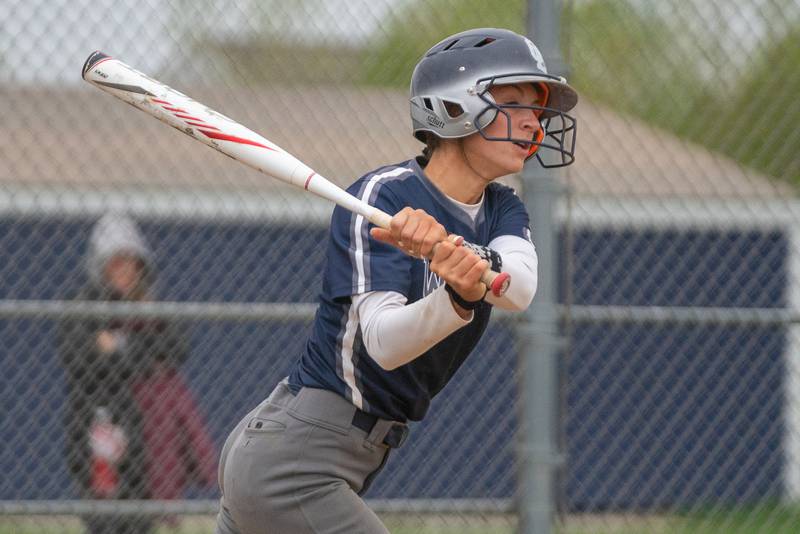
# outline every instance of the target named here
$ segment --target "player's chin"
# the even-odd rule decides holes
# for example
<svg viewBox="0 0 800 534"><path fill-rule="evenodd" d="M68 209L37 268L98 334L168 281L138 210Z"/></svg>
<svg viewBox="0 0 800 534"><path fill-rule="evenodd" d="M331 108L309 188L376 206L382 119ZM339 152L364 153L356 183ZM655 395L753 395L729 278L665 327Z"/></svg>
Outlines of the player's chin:
<svg viewBox="0 0 800 534"><path fill-rule="evenodd" d="M522 171L526 160L527 156L526 157L521 159L517 159L510 170L509 174L518 173Z"/></svg>
<svg viewBox="0 0 800 534"><path fill-rule="evenodd" d="M504 168L504 174L512 174L521 172L523 168L529 152L528 147L509 142L507 146L508 150L503 159L502 165Z"/></svg>
<svg viewBox="0 0 800 534"><path fill-rule="evenodd" d="M524 164L524 160L520 162L513 160L509 160L495 166L494 170L491 174L493 178L491 180L505 176L519 173L522 171Z"/></svg>

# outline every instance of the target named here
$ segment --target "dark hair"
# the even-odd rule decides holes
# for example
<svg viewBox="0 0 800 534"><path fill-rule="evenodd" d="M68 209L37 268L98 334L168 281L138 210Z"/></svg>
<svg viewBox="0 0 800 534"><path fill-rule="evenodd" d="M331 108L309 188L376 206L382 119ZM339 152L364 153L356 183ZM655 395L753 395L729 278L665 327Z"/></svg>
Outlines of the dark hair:
<svg viewBox="0 0 800 534"><path fill-rule="evenodd" d="M427 163L430 159L433 153L441 144L441 138L429 131L423 131L426 146L423 150L422 155L426 162ZM464 114L464 110L460 104L454 102L446 101L444 103L448 115L452 118L456 118Z"/></svg>
<svg viewBox="0 0 800 534"><path fill-rule="evenodd" d="M425 146L422 151L422 158L424 159L424 163L427 164L430 160L434 151L440 146L441 142L441 138L430 132L424 132L425 138Z"/></svg>

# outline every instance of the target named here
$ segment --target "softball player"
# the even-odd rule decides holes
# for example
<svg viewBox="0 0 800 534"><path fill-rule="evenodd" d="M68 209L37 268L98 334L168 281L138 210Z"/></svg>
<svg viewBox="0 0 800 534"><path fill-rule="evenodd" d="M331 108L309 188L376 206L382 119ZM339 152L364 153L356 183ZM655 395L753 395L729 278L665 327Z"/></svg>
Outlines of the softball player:
<svg viewBox="0 0 800 534"><path fill-rule="evenodd" d="M537 286L537 257L530 239L528 214L513 190L494 182L496 178L521 171L525 160L535 156L544 166L564 166L573 161L575 120L565 113L576 105L577 95L564 79L547 74L542 56L531 41L513 32L499 29L476 29L450 36L430 49L415 68L411 83L411 116L415 136L427 145L421 157L375 170L355 182L347 191L394 215L389 231L373 227L360 216L337 207L333 214L322 292L313 330L299 361L269 397L240 421L225 443L220 464L221 507L216 531L221 534L384 533L388 531L360 497L385 462L391 449L402 445L408 434L407 422L422 420L434 395L444 387L477 344L486 327L493 306L521 312L530 304ZM488 266L511 273L512 284L503 298L490 295L479 277ZM458 234L478 247L455 246L447 236Z"/></svg>

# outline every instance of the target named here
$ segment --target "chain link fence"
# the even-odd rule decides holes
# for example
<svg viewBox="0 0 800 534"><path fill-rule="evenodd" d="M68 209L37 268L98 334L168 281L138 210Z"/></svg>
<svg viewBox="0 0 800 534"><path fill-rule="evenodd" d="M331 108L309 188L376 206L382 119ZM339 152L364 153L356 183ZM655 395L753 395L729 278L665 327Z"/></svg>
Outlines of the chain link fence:
<svg viewBox="0 0 800 534"><path fill-rule="evenodd" d="M436 40L468 27L501 26L524 32L530 7L524 0L374 0L81 2L0 0L0 370L0 533L79 533L87 522L111 532L211 533L218 492L214 473L220 446L234 423L272 389L300 353L313 317L331 208L223 157L81 82L79 71L88 53L99 48L263 134L341 186L379 165L408 159L422 149L410 134L406 88L415 61ZM559 444L553 527L559 533L793 533L800 522L800 209L795 192L800 179L800 72L800 3L796 0L574 0L560 4L562 48L568 76L580 93L577 161L560 175L564 195L556 208L560 253ZM519 528L520 424L520 363L532 350L515 336L519 317L497 314L479 347L390 461L366 497L393 533L507 533ZM132 303L96 290L104 259L118 246L144 260L149 288ZM110 462L124 448L128 464L116 472L88 452L90 443ZM527 183L514 176L503 179L522 191ZM123 264L119 278L138 268Z"/></svg>

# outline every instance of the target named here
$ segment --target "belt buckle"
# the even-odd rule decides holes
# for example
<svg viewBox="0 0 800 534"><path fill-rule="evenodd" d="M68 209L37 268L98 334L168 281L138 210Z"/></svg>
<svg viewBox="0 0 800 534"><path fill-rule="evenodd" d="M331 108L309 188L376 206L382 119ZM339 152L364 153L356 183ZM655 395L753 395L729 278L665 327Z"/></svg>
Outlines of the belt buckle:
<svg viewBox="0 0 800 534"><path fill-rule="evenodd" d="M407 425L402 423L394 423L389 430L383 440L384 444L392 448L398 448L402 446L408 437L409 429Z"/></svg>

